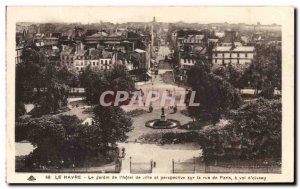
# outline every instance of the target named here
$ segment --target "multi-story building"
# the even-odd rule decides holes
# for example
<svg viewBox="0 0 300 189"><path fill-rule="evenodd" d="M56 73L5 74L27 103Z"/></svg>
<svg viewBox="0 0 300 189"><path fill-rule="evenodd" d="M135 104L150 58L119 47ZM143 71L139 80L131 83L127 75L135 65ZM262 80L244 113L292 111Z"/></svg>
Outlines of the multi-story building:
<svg viewBox="0 0 300 189"><path fill-rule="evenodd" d="M129 58L131 66L127 66L127 67L131 67L131 69L129 72L134 81L146 81L150 79L151 77L151 73L149 72L150 68L150 66L149 51L145 51L140 49L135 49L133 53L132 51L130 54L130 58Z"/></svg>
<svg viewBox="0 0 300 189"><path fill-rule="evenodd" d="M255 50L254 46L236 46L238 47L232 46L218 46L213 49L212 57L213 63L214 64L227 66L230 62L233 65L246 65L250 64L253 60L255 52Z"/></svg>
<svg viewBox="0 0 300 189"><path fill-rule="evenodd" d="M80 52L75 53L74 66L77 72L78 71L83 71L86 67L90 65L93 68L97 68L104 71L107 70L111 69L114 63L115 63L113 60L114 54L113 52L109 52L97 49L91 49L87 50L84 50Z"/></svg>
<svg viewBox="0 0 300 189"><path fill-rule="evenodd" d="M22 55L23 49L23 45L18 45L15 50L15 63L18 64L22 62Z"/></svg>
<svg viewBox="0 0 300 189"><path fill-rule="evenodd" d="M58 45L58 43L59 39L57 37L53 37L49 36L51 37L45 37L43 38L44 46L54 46Z"/></svg>
<svg viewBox="0 0 300 189"><path fill-rule="evenodd" d="M204 35L188 35L184 36L182 39L181 37L178 41L180 46L181 45L199 45L203 43Z"/></svg>
<svg viewBox="0 0 300 189"><path fill-rule="evenodd" d="M186 76L187 71L193 66L196 64L196 59L191 57L189 58L190 57L186 57L184 58L180 58L180 63L179 61L180 67L180 73L182 76Z"/></svg>
<svg viewBox="0 0 300 189"><path fill-rule="evenodd" d="M65 66L69 68L73 67L74 65L75 50L76 49L70 46L64 45L62 45L62 51L60 55L61 62L61 66Z"/></svg>
<svg viewBox="0 0 300 189"><path fill-rule="evenodd" d="M86 36L84 40L86 45L91 46L92 46L96 47L98 43L99 44L104 38L105 36L106 38L109 34L103 31L102 31L95 33L91 35Z"/></svg>

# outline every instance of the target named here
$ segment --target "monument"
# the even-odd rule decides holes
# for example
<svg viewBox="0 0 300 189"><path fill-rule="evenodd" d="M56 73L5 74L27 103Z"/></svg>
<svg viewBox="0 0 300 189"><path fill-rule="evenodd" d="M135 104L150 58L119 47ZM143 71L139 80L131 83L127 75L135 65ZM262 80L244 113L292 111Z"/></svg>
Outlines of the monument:
<svg viewBox="0 0 300 189"><path fill-rule="evenodd" d="M155 129L169 129L177 127L180 125L179 121L172 119L167 119L167 114L165 112L165 108L163 107L162 106L161 111L160 119L156 119L147 121L145 124L146 127L149 127Z"/></svg>
<svg viewBox="0 0 300 189"><path fill-rule="evenodd" d="M167 115L165 114L165 110L163 106L161 109L161 117L160 121L167 121Z"/></svg>

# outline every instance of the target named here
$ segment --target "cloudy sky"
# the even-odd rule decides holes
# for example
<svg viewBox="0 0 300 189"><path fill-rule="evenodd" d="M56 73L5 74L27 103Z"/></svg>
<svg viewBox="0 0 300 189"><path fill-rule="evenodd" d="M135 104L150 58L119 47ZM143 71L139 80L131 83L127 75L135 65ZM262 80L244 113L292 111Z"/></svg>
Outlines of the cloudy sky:
<svg viewBox="0 0 300 189"><path fill-rule="evenodd" d="M158 22L176 22L181 21L191 23L212 23L219 22L240 23L255 24L259 22L262 24L282 24L286 18L284 17L285 11L289 8L271 7L195 7L120 7L16 7L11 8L11 14L14 14L14 19L18 19L15 21L24 22L76 22L89 23L103 21L109 21L114 23L133 22L147 22L152 20L153 16L155 16ZM10 10L8 6L8 13Z"/></svg>

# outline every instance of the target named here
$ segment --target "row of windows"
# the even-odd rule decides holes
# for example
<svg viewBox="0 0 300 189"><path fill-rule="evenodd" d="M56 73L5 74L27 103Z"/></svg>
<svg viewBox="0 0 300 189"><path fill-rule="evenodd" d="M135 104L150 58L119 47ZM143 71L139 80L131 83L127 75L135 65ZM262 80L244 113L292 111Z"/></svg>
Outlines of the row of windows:
<svg viewBox="0 0 300 189"><path fill-rule="evenodd" d="M64 56L64 59L67 60L68 59L73 60L75 58L72 56Z"/></svg>
<svg viewBox="0 0 300 189"><path fill-rule="evenodd" d="M194 63L194 60L188 59L183 59L184 61L184 63Z"/></svg>
<svg viewBox="0 0 300 189"><path fill-rule="evenodd" d="M202 41L200 39L194 40L190 40L192 39L188 40L184 40L184 43L200 43Z"/></svg>
<svg viewBox="0 0 300 189"><path fill-rule="evenodd" d="M108 66L101 66L100 69L103 70L108 70L112 67ZM79 71L84 71L82 70L86 67L76 67L76 70Z"/></svg>
<svg viewBox="0 0 300 189"><path fill-rule="evenodd" d="M71 59L71 60L75 59L82 60L87 59L85 60L92 59L92 57L90 56L75 56L77 57L73 56L63 56L63 59Z"/></svg>
<svg viewBox="0 0 300 189"><path fill-rule="evenodd" d="M89 62L85 62L81 61L82 62L76 62L76 65L79 66L79 65L83 66L83 62L85 66L89 64L92 64L94 67L95 65L99 66L99 62L98 61L92 61L88 63ZM110 60L101 60L100 62L103 66L104 63L105 65L108 64L112 64L112 61Z"/></svg>
<svg viewBox="0 0 300 189"><path fill-rule="evenodd" d="M237 60L237 64L241 63L240 62L240 59L235 59ZM225 62L224 58L223 60L222 58L222 64L226 63ZM214 62L217 63L218 61L218 59L215 59ZM220 59L219 58L219 60L220 60ZM230 60L230 62L231 62L231 61Z"/></svg>
<svg viewBox="0 0 300 189"><path fill-rule="evenodd" d="M237 54L237 57L240 57L240 53L229 53L229 56L232 57L232 54ZM224 58L225 57L225 53L222 53L222 57ZM248 57L248 53L242 53L245 54L245 57ZM215 53L215 57L219 56L218 55L218 53Z"/></svg>

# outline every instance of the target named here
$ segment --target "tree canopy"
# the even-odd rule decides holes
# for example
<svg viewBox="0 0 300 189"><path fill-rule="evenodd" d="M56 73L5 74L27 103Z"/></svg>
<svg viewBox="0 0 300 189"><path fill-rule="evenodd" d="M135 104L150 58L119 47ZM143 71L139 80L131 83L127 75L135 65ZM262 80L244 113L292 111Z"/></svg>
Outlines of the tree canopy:
<svg viewBox="0 0 300 189"><path fill-rule="evenodd" d="M89 66L79 75L81 86L85 88L86 96L86 100L91 103L94 104L98 104L101 93L107 90L113 90L111 91L120 90L133 91L134 89L134 83L124 65L114 65L111 69L106 71L102 71L98 69L93 69Z"/></svg>
<svg viewBox="0 0 300 189"><path fill-rule="evenodd" d="M232 113L230 122L226 127L214 129L205 132L201 138L200 142L202 146L204 157L207 161L213 160L230 159L261 159L270 158L281 159L281 142L282 108L280 100L268 100L260 98L259 100L245 105Z"/></svg>
<svg viewBox="0 0 300 189"><path fill-rule="evenodd" d="M60 109L66 106L69 93L69 87L75 83L76 83L76 74L63 67L56 67L50 63L45 55L37 50L29 48L25 48L23 52L23 63L17 64L16 69L16 115L19 116L25 113L22 109L22 104L27 103L34 103L36 106L32 113L35 116L39 116L53 112L56 112Z"/></svg>
<svg viewBox="0 0 300 189"><path fill-rule="evenodd" d="M226 112L230 109L238 108L241 103L241 99L239 93L235 89L229 82L218 76L210 72L210 67L203 65L195 65L188 73L188 83L192 86L192 90L197 92L196 93L200 103L200 107L188 107L190 114L197 119L204 118L211 120L215 124L218 122L222 114Z"/></svg>

